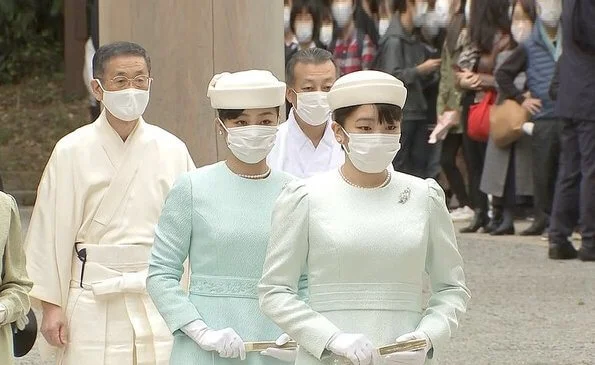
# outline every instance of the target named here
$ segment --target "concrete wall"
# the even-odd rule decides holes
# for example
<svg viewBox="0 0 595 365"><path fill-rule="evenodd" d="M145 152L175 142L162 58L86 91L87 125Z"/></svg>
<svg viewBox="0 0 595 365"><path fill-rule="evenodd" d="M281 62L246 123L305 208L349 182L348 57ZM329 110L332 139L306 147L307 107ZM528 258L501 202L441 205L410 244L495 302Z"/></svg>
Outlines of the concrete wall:
<svg viewBox="0 0 595 365"><path fill-rule="evenodd" d="M283 0L100 0L99 5L100 44L121 40L137 42L147 49L152 60L152 75L154 79L151 91L151 100L145 116L148 121L158 125L175 134L186 142L197 165L212 163L224 157L225 143L216 133L214 119L215 115L206 96L207 85L214 73L225 71L236 71L255 68L269 70L282 79L284 72L283 26Z"/></svg>

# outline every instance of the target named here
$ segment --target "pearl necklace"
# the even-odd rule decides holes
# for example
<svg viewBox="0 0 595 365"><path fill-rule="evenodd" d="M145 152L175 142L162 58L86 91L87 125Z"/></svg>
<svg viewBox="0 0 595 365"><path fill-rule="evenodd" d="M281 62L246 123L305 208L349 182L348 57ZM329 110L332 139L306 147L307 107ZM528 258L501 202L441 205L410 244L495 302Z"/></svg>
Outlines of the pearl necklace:
<svg viewBox="0 0 595 365"><path fill-rule="evenodd" d="M339 170L340 175L345 182L350 185L356 188L363 189L377 189L385 187L390 182L391 178L391 173L387 171L387 176L383 183L381 185L373 187L366 187L358 185L352 182L348 179L347 179L343 173L343 170L341 166Z"/></svg>
<svg viewBox="0 0 595 365"><path fill-rule="evenodd" d="M269 176L271 172L271 170L269 167L266 172L262 174L254 175L249 175L236 173L237 176L247 179L250 179L254 180L263 179Z"/></svg>

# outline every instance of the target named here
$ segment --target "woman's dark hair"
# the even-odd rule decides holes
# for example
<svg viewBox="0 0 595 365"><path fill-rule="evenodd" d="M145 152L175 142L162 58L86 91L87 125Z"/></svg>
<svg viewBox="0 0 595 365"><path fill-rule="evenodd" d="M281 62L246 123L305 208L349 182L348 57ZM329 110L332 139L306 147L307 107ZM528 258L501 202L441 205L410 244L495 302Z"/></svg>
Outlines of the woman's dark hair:
<svg viewBox="0 0 595 365"><path fill-rule="evenodd" d="M391 12L396 12L403 13L407 10L408 4L410 0L393 0L391 3Z"/></svg>
<svg viewBox="0 0 595 365"><path fill-rule="evenodd" d="M534 24L537 18L537 9L535 0L513 0L512 7L513 11L517 4L520 4L521 7L524 12L530 19Z"/></svg>
<svg viewBox="0 0 595 365"><path fill-rule="evenodd" d="M383 123L391 124L395 123L401 120L402 115L402 111L401 107L391 104L387 104L380 103L376 104L372 104L377 109L380 124L385 124ZM350 117L361 105L353 105L355 106L350 106L336 109L333 113L333 120L339 124L339 125L344 126L346 119Z"/></svg>
<svg viewBox="0 0 595 365"><path fill-rule="evenodd" d="M324 5L320 7L320 22L322 26L322 22L327 21L333 22L333 18L331 8L328 6Z"/></svg>
<svg viewBox="0 0 595 365"><path fill-rule="evenodd" d="M296 33L295 25L296 17L304 12L304 11L308 13L312 16L313 26L312 41L317 41L319 37L319 33L321 25L321 15L320 17L321 10L320 5L317 1L311 0L294 0L292 6L290 14L290 27L293 33Z"/></svg>
<svg viewBox="0 0 595 365"><path fill-rule="evenodd" d="M458 40L461 31L465 25L465 18L464 11L467 1L468 0L460 0L459 8L455 10L449 25L448 26L446 36L446 45L447 49L450 53L454 52L457 45Z"/></svg>
<svg viewBox="0 0 595 365"><path fill-rule="evenodd" d="M509 8L510 4L509 0L472 0L471 5L471 18L469 24L470 39L478 48L481 53L490 53L492 50L495 36L498 31L502 32L506 34L510 34L510 28L511 22L509 14Z"/></svg>
<svg viewBox="0 0 595 365"><path fill-rule="evenodd" d="M361 1L354 1L354 5L355 7L353 19L354 19L354 27L365 33L369 37L371 42L376 46L378 45L379 37L378 30L374 21L366 12L363 7ZM373 11L373 4L371 9Z"/></svg>
<svg viewBox="0 0 595 365"><path fill-rule="evenodd" d="M217 113L220 120L224 121L225 120L229 120L236 119L243 113L245 109L217 109ZM275 108L278 115L280 108L279 106L278 106Z"/></svg>

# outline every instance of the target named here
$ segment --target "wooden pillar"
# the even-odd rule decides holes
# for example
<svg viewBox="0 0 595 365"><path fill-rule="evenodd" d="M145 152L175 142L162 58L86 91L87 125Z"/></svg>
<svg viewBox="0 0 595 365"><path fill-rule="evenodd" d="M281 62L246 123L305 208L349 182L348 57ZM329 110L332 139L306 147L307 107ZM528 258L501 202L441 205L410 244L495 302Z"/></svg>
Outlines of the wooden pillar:
<svg viewBox="0 0 595 365"><path fill-rule="evenodd" d="M154 80L151 90L151 99L145 117L151 123L156 124L173 133L186 142L197 165L212 163L224 157L224 142L216 133L214 118L215 114L206 95L208 83L214 74L225 71L237 71L255 68L269 70L283 80L284 74L283 24L283 0L101 0L99 4L100 44L121 40L137 42L147 49L152 61L152 76Z"/></svg>
<svg viewBox="0 0 595 365"><path fill-rule="evenodd" d="M86 2L81 0L64 0L64 50L65 72L65 79L64 86L65 94L69 96L83 96L87 94L87 90L84 84L83 77L83 70L85 50L85 44L88 37L87 35Z"/></svg>

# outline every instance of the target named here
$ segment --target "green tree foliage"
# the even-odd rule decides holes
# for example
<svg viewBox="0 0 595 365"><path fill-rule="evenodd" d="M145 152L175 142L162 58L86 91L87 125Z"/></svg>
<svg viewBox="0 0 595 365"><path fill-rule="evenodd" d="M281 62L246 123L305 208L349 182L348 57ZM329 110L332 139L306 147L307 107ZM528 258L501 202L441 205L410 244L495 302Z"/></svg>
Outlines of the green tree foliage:
<svg viewBox="0 0 595 365"><path fill-rule="evenodd" d="M17 82L24 77L32 74L51 73L60 69L63 61L63 42L64 38L63 29L63 0L0 0L0 84Z"/></svg>

